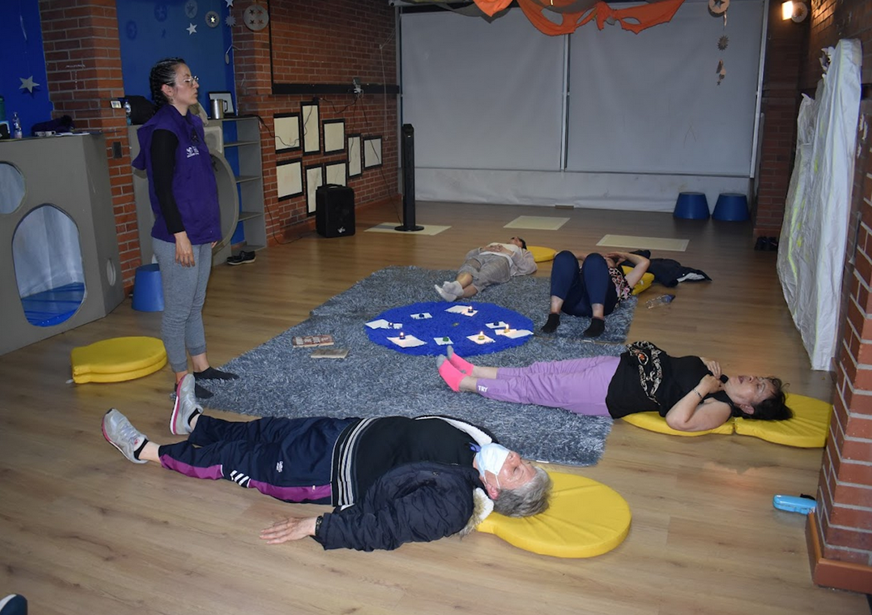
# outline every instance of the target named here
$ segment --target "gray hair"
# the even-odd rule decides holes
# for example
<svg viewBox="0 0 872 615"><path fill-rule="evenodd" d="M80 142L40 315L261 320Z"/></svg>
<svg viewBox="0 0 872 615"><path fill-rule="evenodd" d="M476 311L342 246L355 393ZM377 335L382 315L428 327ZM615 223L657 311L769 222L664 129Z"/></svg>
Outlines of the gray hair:
<svg viewBox="0 0 872 615"><path fill-rule="evenodd" d="M537 466L533 466L535 473L533 478L525 484L515 489L502 489L494 502L494 511L506 516L517 517L531 516L545 511L548 507L552 482L550 477L545 470Z"/></svg>

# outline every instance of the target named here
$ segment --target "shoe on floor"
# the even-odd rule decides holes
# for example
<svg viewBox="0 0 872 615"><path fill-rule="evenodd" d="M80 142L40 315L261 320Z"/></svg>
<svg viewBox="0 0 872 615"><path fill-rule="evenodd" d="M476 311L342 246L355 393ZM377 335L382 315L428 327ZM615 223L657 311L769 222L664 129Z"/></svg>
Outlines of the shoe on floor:
<svg viewBox="0 0 872 615"><path fill-rule="evenodd" d="M27 615L27 601L24 596L17 594L11 594L0 600L0 615Z"/></svg>
<svg viewBox="0 0 872 615"><path fill-rule="evenodd" d="M195 395L195 390L196 386L195 379L192 374L188 374L178 383L176 398L170 422L170 432L175 435L186 435L191 433L192 429L190 423L193 416L198 413L202 413L203 409L197 402Z"/></svg>
<svg viewBox="0 0 872 615"><path fill-rule="evenodd" d="M144 465L147 461L136 458L135 453L147 440L146 436L134 428L128 419L116 409L112 408L104 416L102 422L102 431L105 439L114 446L131 462Z"/></svg>
<svg viewBox="0 0 872 615"><path fill-rule="evenodd" d="M242 264L248 264L256 262L256 253L253 251L243 251L239 253L242 258Z"/></svg>

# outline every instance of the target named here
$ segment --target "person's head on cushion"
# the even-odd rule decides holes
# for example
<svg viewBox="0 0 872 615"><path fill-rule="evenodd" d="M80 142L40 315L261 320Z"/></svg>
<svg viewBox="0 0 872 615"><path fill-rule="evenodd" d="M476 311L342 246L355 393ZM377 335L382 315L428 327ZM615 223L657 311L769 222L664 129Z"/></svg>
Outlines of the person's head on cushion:
<svg viewBox="0 0 872 615"><path fill-rule="evenodd" d="M763 420L786 420L792 418L793 413L786 404L786 395L783 389L783 382L778 378L774 377L742 376L731 376L724 381L723 390L730 400L732 407L738 410L737 416L744 418Z"/></svg>

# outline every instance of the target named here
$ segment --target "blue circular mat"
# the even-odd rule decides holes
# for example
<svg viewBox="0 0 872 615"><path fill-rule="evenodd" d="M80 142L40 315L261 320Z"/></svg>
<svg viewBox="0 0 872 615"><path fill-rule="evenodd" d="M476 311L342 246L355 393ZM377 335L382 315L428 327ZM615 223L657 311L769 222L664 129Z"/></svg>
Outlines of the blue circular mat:
<svg viewBox="0 0 872 615"><path fill-rule="evenodd" d="M497 352L523 345L532 335L513 338L499 334L487 324L507 323L512 330L522 330L533 331L533 321L514 311L489 303L468 303L424 302L390 309L384 312L370 322L382 320L392 324L393 328L374 328L364 325L370 341L405 354L420 356L446 354L448 344L440 345L436 340L444 341L447 337L457 354L464 357ZM412 347L402 347L391 341L390 337L399 337L401 332L408 338L413 336L426 344ZM481 332L493 341L480 344L467 338L472 335L477 339ZM464 313L448 312L451 308L464 307ZM469 314L468 307L473 308L474 314ZM423 316L429 314L429 319Z"/></svg>

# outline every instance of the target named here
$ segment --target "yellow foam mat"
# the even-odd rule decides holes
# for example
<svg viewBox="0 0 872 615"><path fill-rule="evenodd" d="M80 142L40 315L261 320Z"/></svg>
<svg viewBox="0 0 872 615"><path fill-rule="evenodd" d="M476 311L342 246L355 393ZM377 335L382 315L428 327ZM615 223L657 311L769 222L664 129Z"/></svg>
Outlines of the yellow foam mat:
<svg viewBox="0 0 872 615"><path fill-rule="evenodd" d="M825 446L833 405L820 400L796 394L788 394L786 403L794 412L793 418L785 421L763 421L738 417L732 418L716 429L698 432L686 432L674 430L668 426L665 419L655 412L638 413L624 417L623 420L638 427L665 434L690 437L711 434L735 434L750 436L783 445L802 448L821 448Z"/></svg>
<svg viewBox="0 0 872 615"><path fill-rule="evenodd" d="M556 250L550 248L539 246L528 246L527 250L533 254L535 262L545 262L553 260L556 254Z"/></svg>
<svg viewBox="0 0 872 615"><path fill-rule="evenodd" d="M87 346L74 348L71 353L72 376L75 383L102 382L119 382L143 377L159 370L167 364L166 352L162 340L151 337L139 336L137 337L122 337L103 340Z"/></svg>
<svg viewBox="0 0 872 615"><path fill-rule="evenodd" d="M633 287L632 294L637 295L646 290L654 283L654 275L647 272L643 274L643 275L640 281ZM629 274L634 268L622 265L622 269L625 276Z"/></svg>
<svg viewBox="0 0 872 615"><path fill-rule="evenodd" d="M554 482L550 506L545 512L531 517L517 518L492 513L476 528L480 531L495 535L515 546L525 550L540 554L566 558L585 558L601 555L617 547L628 536L631 520L631 513L627 502L616 491L601 483L584 477L562 473L548 472Z"/></svg>

